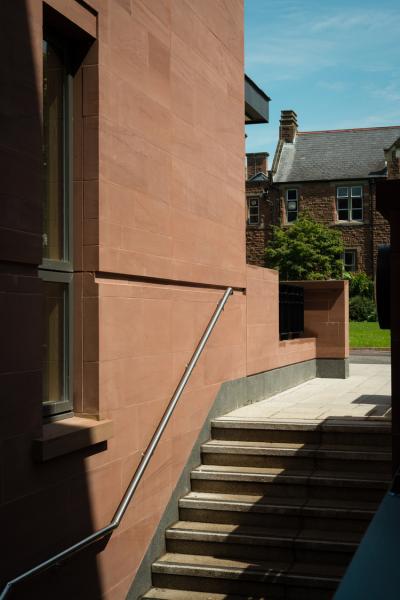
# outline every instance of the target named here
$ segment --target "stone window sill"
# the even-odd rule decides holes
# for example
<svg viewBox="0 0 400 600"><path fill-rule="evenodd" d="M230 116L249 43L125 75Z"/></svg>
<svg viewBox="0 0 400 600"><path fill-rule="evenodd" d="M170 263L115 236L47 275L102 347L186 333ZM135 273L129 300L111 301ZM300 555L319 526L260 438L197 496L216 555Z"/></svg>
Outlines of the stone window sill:
<svg viewBox="0 0 400 600"><path fill-rule="evenodd" d="M43 433L42 437L34 440L33 445L33 454L35 460L42 462L106 441L113 436L113 424L111 420L103 420L97 421L92 419L77 417L75 416L70 418L43 425Z"/></svg>
<svg viewBox="0 0 400 600"><path fill-rule="evenodd" d="M338 220L333 223L334 226L362 226L368 224L367 221L344 221L346 220L340 221Z"/></svg>

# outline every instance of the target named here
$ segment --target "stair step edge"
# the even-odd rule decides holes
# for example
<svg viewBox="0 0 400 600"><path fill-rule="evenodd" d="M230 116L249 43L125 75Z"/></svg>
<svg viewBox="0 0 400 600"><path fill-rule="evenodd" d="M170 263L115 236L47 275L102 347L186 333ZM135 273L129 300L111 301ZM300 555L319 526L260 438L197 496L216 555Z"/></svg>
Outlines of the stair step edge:
<svg viewBox="0 0 400 600"><path fill-rule="evenodd" d="M288 547L295 547L307 549L314 549L317 551L354 552L358 546L360 542L342 542L330 540L318 539L299 538L295 536L289 537L266 535L252 535L244 533L237 533L233 532L229 533L213 531L208 532L203 530L186 530L170 528L166 532L166 538L173 540L197 541L234 544Z"/></svg>
<svg viewBox="0 0 400 600"><path fill-rule="evenodd" d="M223 417L211 421L211 427L218 429L256 429L271 430L294 431L314 431L352 433L391 433L391 423L386 420L381 422L375 421L372 423L366 420L355 423L353 419L351 423L339 421L326 422L318 420L313 420L301 421L297 419L293 420L266 420L228 419Z"/></svg>
<svg viewBox="0 0 400 600"><path fill-rule="evenodd" d="M200 592L189 590L182 590L153 587L141 597L141 600L188 600L190 597L190 600L226 600L226 594L222 594L206 592ZM245 600L244 596L236 596L229 594L229 600Z"/></svg>
<svg viewBox="0 0 400 600"><path fill-rule="evenodd" d="M203 454L229 454L254 455L299 457L322 458L348 460L385 461L391 462L391 452L348 450L334 450L319 448L313 449L269 448L266 446L245 445L215 444L211 442L207 442L206 444L202 445L201 450Z"/></svg>
<svg viewBox="0 0 400 600"><path fill-rule="evenodd" d="M234 481L273 482L285 484L304 484L311 483L325 485L335 484L340 486L357 487L361 486L365 487L386 489L390 482L390 479L366 479L349 477L350 472L346 473L347 477L345 476L341 477L329 475L329 472L323 475L292 474L288 475L283 473L277 474L253 471L233 471L228 469L224 471L216 469L204 469L203 467L191 471L191 478L194 480L207 480ZM352 475L357 475L357 473L352 473Z"/></svg>
<svg viewBox="0 0 400 600"><path fill-rule="evenodd" d="M324 507L284 504L266 504L227 500L207 500L187 498L183 498L179 500L179 508L199 509L204 510L210 509L210 510L242 512L290 514L295 515L310 515L323 516L323 514L341 517L358 517L371 518L375 513L377 509L369 508L361 509L363 508L328 507Z"/></svg>
<svg viewBox="0 0 400 600"><path fill-rule="evenodd" d="M161 559L152 564L152 569L153 573L164 574L171 574L187 576L200 576L208 578L235 579L265 582L269 580L274 581L278 578L280 582L289 585L301 585L309 587L336 587L341 578L341 575L331 575L322 577L311 573L306 575L299 573L291 572L287 572L287 568L293 568L292 564L286 566L278 565L274 568L273 564L258 567L251 563L247 563L242 567L222 564L218 565L208 564L207 563L199 564L194 560L192 564L187 562L183 563L178 561L181 555L176 555L176 559L173 561Z"/></svg>

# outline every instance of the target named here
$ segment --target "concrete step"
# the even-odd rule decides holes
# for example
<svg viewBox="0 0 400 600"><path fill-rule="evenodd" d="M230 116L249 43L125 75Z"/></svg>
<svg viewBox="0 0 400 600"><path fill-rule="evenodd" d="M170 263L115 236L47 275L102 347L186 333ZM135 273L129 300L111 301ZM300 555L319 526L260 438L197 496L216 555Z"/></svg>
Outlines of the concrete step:
<svg viewBox="0 0 400 600"><path fill-rule="evenodd" d="M254 597L259 598L268 597L269 599L326 600L331 599L344 571L344 566L322 565L281 562L267 562L256 560L248 562L242 560L226 559L209 556L189 555L168 553L153 564L153 583L154 587L193 591L242 595L248 598Z"/></svg>
<svg viewBox="0 0 400 600"><path fill-rule="evenodd" d="M186 590L167 589L157 588L151 588L142 598L142 600L227 600L226 594L218 594L198 592ZM229 600L243 600L248 597L233 595L229 594ZM253 596L251 600L268 600L266 596L257 596L257 599Z"/></svg>
<svg viewBox="0 0 400 600"><path fill-rule="evenodd" d="M315 420L302 420L298 419L289 421L266 419L254 421L243 419L222 417L212 421L212 440L268 442L277 443L312 444L337 447L338 446L363 446L390 450L391 444L391 424L386 420L356 419L339 419L331 418L323 421Z"/></svg>
<svg viewBox="0 0 400 600"><path fill-rule="evenodd" d="M379 451L373 448L357 446L351 449L344 449L340 447L336 449L315 446L309 447L305 445L292 445L287 447L266 442L212 440L202 445L202 463L208 465L243 466L308 469L335 471L345 471L357 473L368 472L374 472L378 474L385 474L389 477L391 473L391 452Z"/></svg>
<svg viewBox="0 0 400 600"><path fill-rule="evenodd" d="M351 559L361 539L361 533L310 531L299 531L295 529L288 529L281 531L269 531L265 528L212 523L201 523L181 521L167 529L166 534L167 551L171 553L206 555L224 558L232 558L249 561L256 560L279 562L294 562L342 565L347 565Z"/></svg>
<svg viewBox="0 0 400 600"><path fill-rule="evenodd" d="M290 470L286 469L236 466L202 465L191 472L191 491L234 494L262 495L272 497L286 497L321 498L363 500L375 502L381 499L391 480L383 475L378 479L376 475L367 473L357 474L352 473L345 476L341 473L310 470Z"/></svg>
<svg viewBox="0 0 400 600"><path fill-rule="evenodd" d="M181 520L211 523L225 523L235 525L258 525L274 529L284 529L289 528L306 529L341 530L359 532L364 532L375 512L379 502L368 502L360 500L317 500L292 497L266 497L259 495L222 494L214 493L191 492L179 501L179 514Z"/></svg>

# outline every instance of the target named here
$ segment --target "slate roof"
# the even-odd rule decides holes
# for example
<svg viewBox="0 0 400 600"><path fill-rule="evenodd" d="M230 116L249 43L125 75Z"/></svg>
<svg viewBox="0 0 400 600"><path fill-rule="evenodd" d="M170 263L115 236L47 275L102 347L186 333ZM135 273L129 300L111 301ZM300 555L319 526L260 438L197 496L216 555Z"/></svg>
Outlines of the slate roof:
<svg viewBox="0 0 400 600"><path fill-rule="evenodd" d="M329 180L352 179L386 176L384 150L390 147L400 136L400 126L309 132L298 132L293 144L287 143L283 144L281 155L274 178L274 182L295 182L317 180Z"/></svg>
<svg viewBox="0 0 400 600"><path fill-rule="evenodd" d="M263 182L268 181L268 179L267 175L262 172L258 172L247 180L249 182Z"/></svg>

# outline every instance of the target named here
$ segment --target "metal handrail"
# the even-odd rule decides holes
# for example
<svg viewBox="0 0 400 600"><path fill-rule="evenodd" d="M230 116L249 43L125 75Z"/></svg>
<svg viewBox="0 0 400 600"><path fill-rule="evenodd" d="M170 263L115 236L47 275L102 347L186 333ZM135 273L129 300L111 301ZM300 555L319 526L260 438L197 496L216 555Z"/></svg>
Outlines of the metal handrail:
<svg viewBox="0 0 400 600"><path fill-rule="evenodd" d="M59 564L72 555L112 533L119 525L138 486L145 470L153 454L194 368L217 321L229 297L233 292L232 288L228 287L218 305L190 361L186 367L185 371L144 454L128 487L112 519L108 525L86 537L62 551L11 580L6 584L1 593L0 600L4 600L12 587L26 579Z"/></svg>

